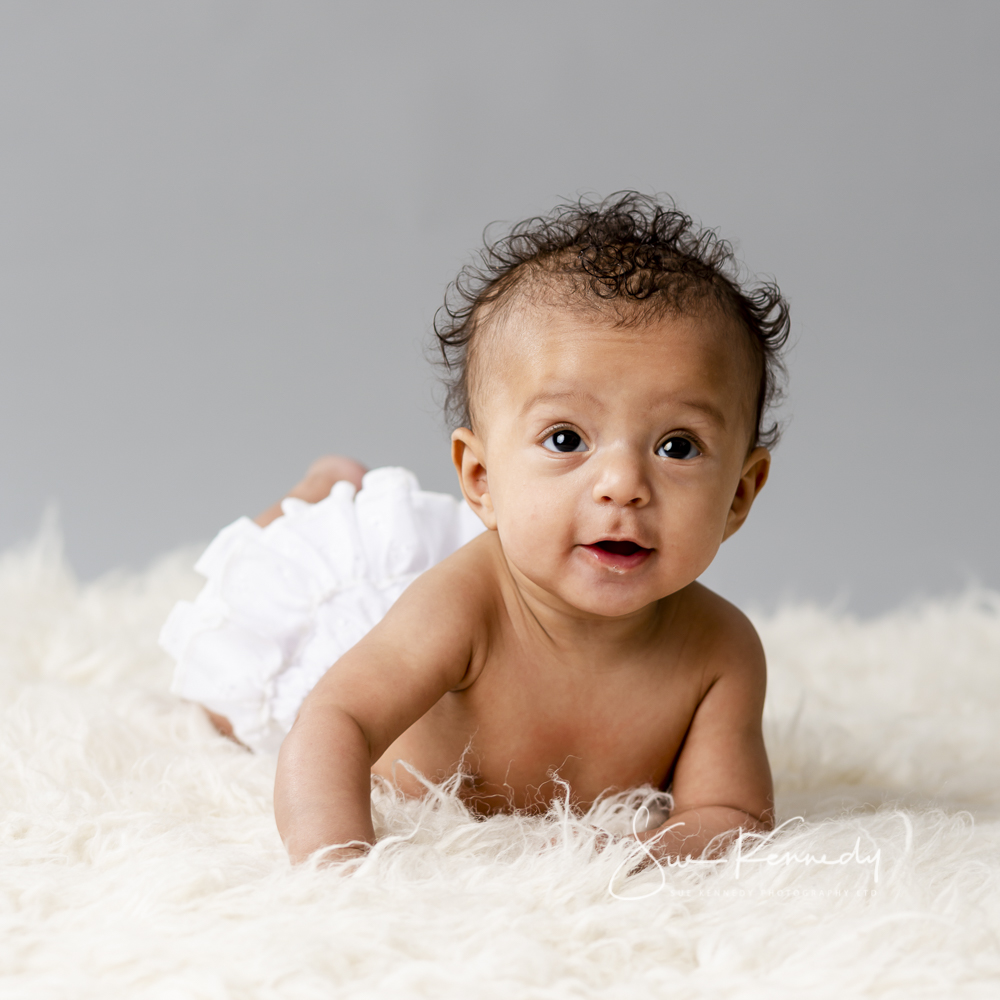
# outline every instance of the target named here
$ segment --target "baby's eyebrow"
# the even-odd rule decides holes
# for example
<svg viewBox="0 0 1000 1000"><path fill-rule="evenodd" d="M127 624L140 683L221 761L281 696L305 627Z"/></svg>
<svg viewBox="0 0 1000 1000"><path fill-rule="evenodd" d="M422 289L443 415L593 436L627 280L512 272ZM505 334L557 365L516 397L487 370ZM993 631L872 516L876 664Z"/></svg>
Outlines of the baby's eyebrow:
<svg viewBox="0 0 1000 1000"><path fill-rule="evenodd" d="M559 391L549 390L539 392L530 397L524 404L521 409L522 416L540 403L562 400L566 400L587 403L589 406L603 410L604 406L597 397L588 392L580 390L565 390Z"/></svg>
<svg viewBox="0 0 1000 1000"><path fill-rule="evenodd" d="M521 415L528 413L533 407L541 403L563 400L585 403L593 409L604 410L604 404L592 394L582 390L548 390L538 392L529 398L521 408ZM701 411L724 431L727 426L727 420L722 410L707 400L693 399L676 399L671 401L674 406Z"/></svg>
<svg viewBox="0 0 1000 1000"><path fill-rule="evenodd" d="M723 430L725 430L727 421L723 412L713 404L707 401L697 400L676 400L677 405L698 410L704 413L717 424Z"/></svg>

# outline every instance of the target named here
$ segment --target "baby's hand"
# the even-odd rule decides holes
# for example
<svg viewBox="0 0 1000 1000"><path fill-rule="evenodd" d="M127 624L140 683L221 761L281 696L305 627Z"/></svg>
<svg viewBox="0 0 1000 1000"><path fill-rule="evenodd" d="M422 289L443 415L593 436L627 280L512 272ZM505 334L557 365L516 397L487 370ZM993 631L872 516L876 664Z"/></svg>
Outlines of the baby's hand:
<svg viewBox="0 0 1000 1000"><path fill-rule="evenodd" d="M341 874L348 875L353 873L358 867L358 863L367 856L371 849L371 845L365 844L352 843L324 849L318 853L318 867L327 867L333 865L342 866Z"/></svg>

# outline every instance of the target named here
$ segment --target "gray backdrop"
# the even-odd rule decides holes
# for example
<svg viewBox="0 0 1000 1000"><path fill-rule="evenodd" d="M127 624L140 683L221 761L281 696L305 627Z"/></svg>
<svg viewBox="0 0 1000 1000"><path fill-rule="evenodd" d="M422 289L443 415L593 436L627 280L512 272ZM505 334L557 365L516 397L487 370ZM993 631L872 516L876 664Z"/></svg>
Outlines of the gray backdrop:
<svg viewBox="0 0 1000 1000"><path fill-rule="evenodd" d="M423 346L443 289L491 220L516 220L578 193L633 188L673 192L683 208L736 242L749 269L775 275L794 305L790 425L758 508L706 577L740 604L769 606L783 597L838 599L871 614L915 595L953 592L973 580L1000 586L997 372L998 86L998 3L596 3L333 3L131 2L7 3L0 7L0 337L0 546L32 536L47 500L58 502L73 563L86 578L120 565L137 567L175 544L205 539L242 512L256 513L294 483L312 457L329 450L414 469L429 489L456 490Z"/></svg>

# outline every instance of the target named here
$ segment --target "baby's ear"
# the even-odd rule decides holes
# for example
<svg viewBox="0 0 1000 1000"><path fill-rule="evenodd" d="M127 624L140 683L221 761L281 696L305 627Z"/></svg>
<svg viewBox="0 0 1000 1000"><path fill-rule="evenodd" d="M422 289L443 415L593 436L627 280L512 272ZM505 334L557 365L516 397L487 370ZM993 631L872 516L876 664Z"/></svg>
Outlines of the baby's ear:
<svg viewBox="0 0 1000 1000"><path fill-rule="evenodd" d="M496 517L489 491L485 461L485 453L480 439L469 428L461 427L452 432L452 457L457 473L462 492L468 504L489 530L496 530Z"/></svg>
<svg viewBox="0 0 1000 1000"><path fill-rule="evenodd" d="M743 524L757 495L766 483L769 472L771 457L767 448L757 447L747 456L728 516L723 538L725 540L737 531Z"/></svg>

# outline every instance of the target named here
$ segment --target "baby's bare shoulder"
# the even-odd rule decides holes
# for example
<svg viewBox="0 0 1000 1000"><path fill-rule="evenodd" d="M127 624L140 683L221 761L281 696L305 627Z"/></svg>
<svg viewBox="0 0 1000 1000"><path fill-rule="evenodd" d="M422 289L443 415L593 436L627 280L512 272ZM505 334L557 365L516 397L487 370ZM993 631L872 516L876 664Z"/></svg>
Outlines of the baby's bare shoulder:
<svg viewBox="0 0 1000 1000"><path fill-rule="evenodd" d="M386 616L386 620L403 619L420 623L418 635L429 636L443 630L452 635L468 635L482 628L489 618L490 609L495 607L498 588L495 556L489 533L477 537L455 552L420 575L406 589Z"/></svg>
<svg viewBox="0 0 1000 1000"><path fill-rule="evenodd" d="M763 684L766 676L766 662L763 647L755 628L747 616L734 605L706 587L696 582L686 588L684 601L678 612L684 616L688 637L688 648L704 667L706 683L711 684L724 674L738 674L748 681Z"/></svg>
<svg viewBox="0 0 1000 1000"><path fill-rule="evenodd" d="M446 597L451 607L481 614L485 607L495 602L498 591L498 582L495 533L488 532L478 536L419 576L404 594L410 600L437 602Z"/></svg>
<svg viewBox="0 0 1000 1000"><path fill-rule="evenodd" d="M488 548L484 550L474 541L414 579L376 625L330 669L309 698L313 702L322 701L323 691L343 704L350 702L354 718L368 720L369 727L375 729L385 707L397 699L397 717L404 718L412 704L423 706L417 717L438 700L444 692L466 686L475 667L490 599L492 570Z"/></svg>
<svg viewBox="0 0 1000 1000"><path fill-rule="evenodd" d="M450 689L467 687L476 678L482 665L482 652L488 645L487 637L497 617L499 589L495 534L490 532L476 538L417 577L406 589L373 632L378 631L387 636L405 637L412 651L420 650L425 658L436 663L452 663L459 673L451 676Z"/></svg>

